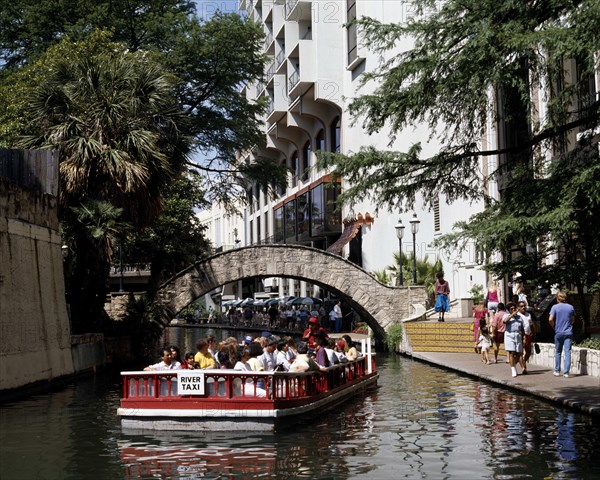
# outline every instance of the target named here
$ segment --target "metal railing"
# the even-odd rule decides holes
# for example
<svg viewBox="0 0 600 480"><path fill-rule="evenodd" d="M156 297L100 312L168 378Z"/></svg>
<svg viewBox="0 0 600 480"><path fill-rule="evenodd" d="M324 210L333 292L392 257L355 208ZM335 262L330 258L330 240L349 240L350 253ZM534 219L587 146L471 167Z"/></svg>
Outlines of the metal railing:
<svg viewBox="0 0 600 480"><path fill-rule="evenodd" d="M276 56L275 59L276 70L279 69L279 68L285 60L285 50L283 49L279 51Z"/></svg>
<svg viewBox="0 0 600 480"><path fill-rule="evenodd" d="M288 78L288 92L290 92L298 83L300 79L299 73L298 71L294 71Z"/></svg>

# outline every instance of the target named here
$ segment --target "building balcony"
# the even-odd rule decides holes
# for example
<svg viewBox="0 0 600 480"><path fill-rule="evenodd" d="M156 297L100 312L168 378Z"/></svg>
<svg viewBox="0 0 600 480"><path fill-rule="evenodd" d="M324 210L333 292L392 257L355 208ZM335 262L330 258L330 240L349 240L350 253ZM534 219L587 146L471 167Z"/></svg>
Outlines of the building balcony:
<svg viewBox="0 0 600 480"><path fill-rule="evenodd" d="M271 33L270 31L266 33L264 43L264 48L265 52L268 52L273 43L274 38L272 32Z"/></svg>
<svg viewBox="0 0 600 480"><path fill-rule="evenodd" d="M285 51L283 49L276 54L274 65L275 63L275 72L280 74L282 70L285 63L286 55L285 56Z"/></svg>
<svg viewBox="0 0 600 480"><path fill-rule="evenodd" d="M285 16L286 20L292 21L309 20L312 14L312 0L286 0L285 7Z"/></svg>

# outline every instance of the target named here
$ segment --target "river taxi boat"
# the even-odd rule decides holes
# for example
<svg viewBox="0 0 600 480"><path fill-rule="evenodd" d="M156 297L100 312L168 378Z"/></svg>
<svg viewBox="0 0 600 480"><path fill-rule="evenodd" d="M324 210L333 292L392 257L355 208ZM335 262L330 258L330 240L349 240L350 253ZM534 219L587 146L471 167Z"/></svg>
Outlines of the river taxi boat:
<svg viewBox="0 0 600 480"><path fill-rule="evenodd" d="M206 431L211 430L231 431L236 430L259 431L272 430L308 419L333 407L377 385L378 375L369 345L366 354L351 362L335 365L323 371L311 372L253 372L217 369L201 370L137 371L121 373L123 380L123 394L118 411L123 429L138 430Z"/></svg>

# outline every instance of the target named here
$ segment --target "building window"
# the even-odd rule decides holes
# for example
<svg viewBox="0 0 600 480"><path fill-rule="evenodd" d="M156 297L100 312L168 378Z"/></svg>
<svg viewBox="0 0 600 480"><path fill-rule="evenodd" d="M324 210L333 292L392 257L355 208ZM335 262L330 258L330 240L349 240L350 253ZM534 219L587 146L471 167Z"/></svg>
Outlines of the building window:
<svg viewBox="0 0 600 480"><path fill-rule="evenodd" d="M290 159L290 166L292 173L292 179L291 186L294 187L297 185L298 177L298 167L299 169L298 160L298 155L296 150L292 155Z"/></svg>
<svg viewBox="0 0 600 480"><path fill-rule="evenodd" d="M269 242L270 244L270 239L269 237L270 235L268 218L268 214L266 211L264 214L264 225L265 233L264 237L268 244Z"/></svg>
<svg viewBox="0 0 600 480"><path fill-rule="evenodd" d="M433 205L434 221L434 231L436 232L441 232L440 214L439 197L437 197L434 201Z"/></svg>
<svg viewBox="0 0 600 480"><path fill-rule="evenodd" d="M256 237L257 239L257 243L260 244L261 242L261 218L259 214L256 219L256 223L257 233Z"/></svg>
<svg viewBox="0 0 600 480"><path fill-rule="evenodd" d="M357 24L355 23L356 17L356 0L347 0L347 33L348 55L347 64L350 65L358 58L357 51L358 35Z"/></svg>
<svg viewBox="0 0 600 480"><path fill-rule="evenodd" d="M277 189L277 195L280 196L280 197L285 195L285 187L281 186L282 187L278 186ZM281 161L281 166L285 168L286 166L286 161L285 159Z"/></svg>
<svg viewBox="0 0 600 480"><path fill-rule="evenodd" d="M318 133L316 137L316 150L319 151L325 151L326 149L325 142L325 138L324 131L321 129Z"/></svg>
<svg viewBox="0 0 600 480"><path fill-rule="evenodd" d="M307 141L304 145L302 151L302 162L300 170L300 174L302 181L307 181L309 177L310 159L311 151L311 147L310 142Z"/></svg>
<svg viewBox="0 0 600 480"><path fill-rule="evenodd" d="M309 219L310 211L309 192L308 192L296 198L297 210L296 214L297 222L297 234L299 240L307 240L310 234L310 229L309 231L310 224Z"/></svg>
<svg viewBox="0 0 600 480"><path fill-rule="evenodd" d="M293 200L284 205L285 219L285 243L295 243L296 239L296 204L295 200Z"/></svg>
<svg viewBox="0 0 600 480"><path fill-rule="evenodd" d="M219 218L215 218L214 225L215 230L214 231L214 235L215 247L218 248L222 246L221 229L221 219Z"/></svg>
<svg viewBox="0 0 600 480"><path fill-rule="evenodd" d="M340 138L341 140L340 129L340 117L336 117L330 125L330 132L331 146L330 151L335 153L339 153L341 145Z"/></svg>
<svg viewBox="0 0 600 480"><path fill-rule="evenodd" d="M324 184L320 184L311 190L310 219L310 236L315 237L320 236L324 234L324 196L323 192L324 188Z"/></svg>
<svg viewBox="0 0 600 480"><path fill-rule="evenodd" d="M274 234L275 238L275 242L280 243L284 242L284 230L285 226L284 217L284 208L280 207L274 211L274 227L275 231Z"/></svg>

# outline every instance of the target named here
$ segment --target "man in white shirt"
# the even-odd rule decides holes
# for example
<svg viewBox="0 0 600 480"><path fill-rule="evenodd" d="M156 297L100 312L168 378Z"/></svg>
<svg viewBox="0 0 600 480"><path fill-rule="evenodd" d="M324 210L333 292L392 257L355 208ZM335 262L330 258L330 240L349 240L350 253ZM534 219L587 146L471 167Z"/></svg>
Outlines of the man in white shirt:
<svg viewBox="0 0 600 480"><path fill-rule="evenodd" d="M158 363L145 367L143 371L153 371L166 370L181 369L181 365L179 361L172 360L172 355L170 349L164 348L162 351L162 361Z"/></svg>
<svg viewBox="0 0 600 480"><path fill-rule="evenodd" d="M339 299L338 301L335 305L333 310L335 313L335 332L337 333L341 332L342 324L343 317L341 307L341 302Z"/></svg>
<svg viewBox="0 0 600 480"><path fill-rule="evenodd" d="M269 337L266 342L266 346L264 347L263 354L258 357L261 364L262 364L264 371L274 371L277 364L277 354L276 349L277 345L277 341L275 338Z"/></svg>

